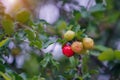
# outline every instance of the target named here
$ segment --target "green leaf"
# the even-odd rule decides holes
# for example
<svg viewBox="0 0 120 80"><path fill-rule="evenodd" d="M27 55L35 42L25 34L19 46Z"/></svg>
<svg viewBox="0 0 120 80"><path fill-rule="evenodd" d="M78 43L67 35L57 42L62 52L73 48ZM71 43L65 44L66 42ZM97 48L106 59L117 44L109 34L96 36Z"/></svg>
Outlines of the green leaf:
<svg viewBox="0 0 120 80"><path fill-rule="evenodd" d="M50 63L54 64L52 65L55 66L58 70L58 65L59 63L53 59L52 54L50 53L46 53L44 57L44 58L40 63L43 68L48 67L46 66Z"/></svg>
<svg viewBox="0 0 120 80"><path fill-rule="evenodd" d="M5 66L4 65L0 63L0 71L5 72Z"/></svg>
<svg viewBox="0 0 120 80"><path fill-rule="evenodd" d="M108 9L106 10L110 10L109 11L113 9L114 7L114 5L112 5L114 2L114 0L105 0L107 4L106 8Z"/></svg>
<svg viewBox="0 0 120 80"><path fill-rule="evenodd" d="M3 40L0 42L0 47L4 46L7 42L8 44L9 38L7 38Z"/></svg>
<svg viewBox="0 0 120 80"><path fill-rule="evenodd" d="M32 30L28 29L24 31L28 34L27 35L28 39L31 41L35 39L36 35L34 31Z"/></svg>
<svg viewBox="0 0 120 80"><path fill-rule="evenodd" d="M44 69L47 65L48 63L48 60L46 63L46 60L42 60L40 63Z"/></svg>
<svg viewBox="0 0 120 80"><path fill-rule="evenodd" d="M38 75L39 71L39 63L36 57L37 56L31 55L30 55L29 59L25 61L24 65L23 66L23 67L29 75ZM31 54L32 54L32 53L31 52Z"/></svg>
<svg viewBox="0 0 120 80"><path fill-rule="evenodd" d="M99 60L104 61L110 61L114 59L115 58L114 51L111 49L109 49L101 53L98 57Z"/></svg>
<svg viewBox="0 0 120 80"><path fill-rule="evenodd" d="M27 80L26 74L25 73L22 73L18 75L20 76L24 79L22 80Z"/></svg>
<svg viewBox="0 0 120 80"><path fill-rule="evenodd" d="M31 79L29 80L45 80L45 78L37 76L35 76Z"/></svg>
<svg viewBox="0 0 120 80"><path fill-rule="evenodd" d="M38 80L38 76L34 76L31 80Z"/></svg>
<svg viewBox="0 0 120 80"><path fill-rule="evenodd" d="M102 0L96 0L97 3L102 3L104 1Z"/></svg>
<svg viewBox="0 0 120 80"><path fill-rule="evenodd" d="M107 15L106 19L105 20L109 23L114 23L119 19L120 13L115 11L113 12L115 13ZM112 15L112 16L111 17L111 15Z"/></svg>
<svg viewBox="0 0 120 80"><path fill-rule="evenodd" d="M50 45L54 43L58 42L57 39L51 39L53 40L49 40L45 42L44 43L43 48L46 48Z"/></svg>
<svg viewBox="0 0 120 80"><path fill-rule="evenodd" d="M114 52L115 56L115 59L120 60L120 51L119 50L115 50Z"/></svg>
<svg viewBox="0 0 120 80"><path fill-rule="evenodd" d="M58 21L55 28L57 30L54 30L55 32L56 33L60 36L64 35L61 33L65 33L64 32L67 27L67 23L65 21L61 20L59 21ZM52 32L53 32L53 31L52 30Z"/></svg>
<svg viewBox="0 0 120 80"><path fill-rule="evenodd" d="M42 47L42 41L38 40L34 40L32 41L31 41L30 45L31 45L37 48L41 49Z"/></svg>
<svg viewBox="0 0 120 80"><path fill-rule="evenodd" d="M50 53L46 53L45 56L45 57L40 63L43 68L45 68L48 64L50 60L51 54Z"/></svg>
<svg viewBox="0 0 120 80"><path fill-rule="evenodd" d="M82 80L90 80L91 79L91 75L89 73L85 73L87 74L84 74L82 78L84 79Z"/></svg>
<svg viewBox="0 0 120 80"><path fill-rule="evenodd" d="M77 33L76 31L76 35L75 35L78 40L81 40L82 38L82 34L84 34L84 31L80 31L80 29Z"/></svg>
<svg viewBox="0 0 120 80"><path fill-rule="evenodd" d="M37 29L39 33L43 33L44 31L44 26L43 28L44 24L40 23L36 25L37 27Z"/></svg>
<svg viewBox="0 0 120 80"><path fill-rule="evenodd" d="M79 25L77 25L75 26L73 31L77 32L80 31L81 26Z"/></svg>
<svg viewBox="0 0 120 80"><path fill-rule="evenodd" d="M13 80L6 74L4 74L4 73L0 71L0 75L6 80Z"/></svg>
<svg viewBox="0 0 120 80"><path fill-rule="evenodd" d="M88 54L85 54L82 58L82 64L81 62L82 66L82 72L85 76L89 71L88 69L90 68L88 66L89 58ZM86 75L86 77L87 77L87 76Z"/></svg>
<svg viewBox="0 0 120 80"><path fill-rule="evenodd" d="M58 80L66 80L64 76L62 75L58 75Z"/></svg>
<svg viewBox="0 0 120 80"><path fill-rule="evenodd" d="M17 80L15 79L16 75L13 74L15 73L11 70L7 69L6 70L7 75L9 75L9 77L13 80ZM18 78L18 80L19 80L19 79Z"/></svg>
<svg viewBox="0 0 120 80"><path fill-rule="evenodd" d="M63 45L68 41L64 39L60 39L60 38L56 41L62 44Z"/></svg>
<svg viewBox="0 0 120 80"><path fill-rule="evenodd" d="M99 72L100 71L93 69L95 70L90 70L90 74L98 74Z"/></svg>
<svg viewBox="0 0 120 80"><path fill-rule="evenodd" d="M16 19L18 22L25 23L30 19L30 13L26 10L23 10L19 11L16 15Z"/></svg>
<svg viewBox="0 0 120 80"><path fill-rule="evenodd" d="M51 61L53 65L54 66L58 69L59 69L59 65L58 67L59 63L57 61L52 58L51 57Z"/></svg>
<svg viewBox="0 0 120 80"><path fill-rule="evenodd" d="M76 64L74 56L73 56L69 58L70 63L72 67L75 67L76 66L75 62Z"/></svg>
<svg viewBox="0 0 120 80"><path fill-rule="evenodd" d="M95 44L94 49L101 51L109 50L108 49L108 48L104 46L100 45L96 45Z"/></svg>
<svg viewBox="0 0 120 80"><path fill-rule="evenodd" d="M34 24L34 22L30 19L29 18L28 25L29 26L33 26Z"/></svg>
<svg viewBox="0 0 120 80"><path fill-rule="evenodd" d="M81 7L81 17L84 18L88 18L90 15L90 13L83 7Z"/></svg>
<svg viewBox="0 0 120 80"><path fill-rule="evenodd" d="M67 27L67 23L64 21L59 21L57 25L57 29L61 31L62 30L63 30Z"/></svg>
<svg viewBox="0 0 120 80"><path fill-rule="evenodd" d="M3 33L0 33L0 40L2 40L2 39L5 35ZM0 31L1 32L2 32L2 30Z"/></svg>
<svg viewBox="0 0 120 80"><path fill-rule="evenodd" d="M80 79L78 80L83 80L83 78L81 77L77 77Z"/></svg>
<svg viewBox="0 0 120 80"><path fill-rule="evenodd" d="M15 80L23 80L23 78L16 73L11 73L15 76Z"/></svg>
<svg viewBox="0 0 120 80"><path fill-rule="evenodd" d="M6 31L4 32L8 35L11 35L14 31L14 24L12 20L8 18L4 18L2 21L2 25L4 30Z"/></svg>
<svg viewBox="0 0 120 80"><path fill-rule="evenodd" d="M73 13L76 21L80 20L81 16L81 13L78 11L74 11L74 13Z"/></svg>
<svg viewBox="0 0 120 80"><path fill-rule="evenodd" d="M104 5L102 4L96 4L96 5L90 8L89 11L90 12L104 11L106 9Z"/></svg>
<svg viewBox="0 0 120 80"><path fill-rule="evenodd" d="M49 42L44 43L43 48L47 48L50 44L55 43L51 41L47 41Z"/></svg>
<svg viewBox="0 0 120 80"><path fill-rule="evenodd" d="M104 19L105 17L105 15L103 11L96 11L98 12L94 12L90 14L95 18L96 21L94 22L99 21L100 21Z"/></svg>

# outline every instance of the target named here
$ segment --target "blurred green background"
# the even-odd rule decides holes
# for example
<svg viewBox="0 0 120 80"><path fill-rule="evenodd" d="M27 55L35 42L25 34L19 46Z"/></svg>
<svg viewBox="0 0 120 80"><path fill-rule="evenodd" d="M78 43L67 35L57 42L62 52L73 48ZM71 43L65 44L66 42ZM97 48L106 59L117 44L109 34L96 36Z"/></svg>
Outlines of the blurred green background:
<svg viewBox="0 0 120 80"><path fill-rule="evenodd" d="M0 80L120 80L120 32L120 0L48 0L1 0L0 3ZM62 53L61 49L64 42L63 36L64 32L69 29L71 29L75 31L80 30L80 33L77 34L81 36L80 39L84 36L88 36L94 39L95 43L94 49L89 51L89 55L85 55L82 59L80 58L81 56L76 55L70 58L66 58ZM82 68L78 66L82 63ZM81 63L80 60L84 60ZM44 54L49 53L51 54ZM82 76L81 74L82 71Z"/></svg>

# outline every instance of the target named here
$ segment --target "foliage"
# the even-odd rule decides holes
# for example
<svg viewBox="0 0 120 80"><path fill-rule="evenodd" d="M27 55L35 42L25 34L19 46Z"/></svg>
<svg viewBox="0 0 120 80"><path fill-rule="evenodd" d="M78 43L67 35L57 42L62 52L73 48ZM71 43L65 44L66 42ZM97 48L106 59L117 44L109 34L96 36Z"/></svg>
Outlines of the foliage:
<svg viewBox="0 0 120 80"><path fill-rule="evenodd" d="M98 3L94 6L92 7L88 10L82 6L81 10L75 10L69 14L71 15L70 20L64 19L69 17L67 16L60 15L62 19L59 19L56 23L52 25L43 20L41 20L34 18L33 17L29 11L21 9L21 10L17 12L15 16L12 17L8 14L4 13L1 20L0 25L0 80L73 80L91 80L94 75L98 73L99 64L93 69L91 65L94 67L92 64L97 61L101 63L103 65L101 61L108 61L107 66L108 64L107 71L103 73L111 72L110 73L110 75L116 76L114 80L120 76L120 72L117 71L120 71L115 69L119 69L120 63L120 51L118 50L114 50L114 48L109 45L111 37L113 38L111 31L116 29L115 26L118 26L119 18L120 14L119 11L115 10L112 2L115 2L112 0L106 0L107 5L103 4L101 0L97 0ZM64 32L68 30L72 30L76 33L75 35L78 41L85 37L89 36L93 38L94 38L96 44L93 50L90 50L85 53L87 54L80 55L76 55L69 58L64 57L64 58L59 61L58 61L54 59L52 54L50 53L43 53L42 49L47 48L50 44L55 43L60 43L63 45L67 42L63 37ZM23 42L23 44L25 43L29 44L31 50L26 52L24 55L27 56L22 68L20 68L20 69L16 67L16 57L20 55L23 50L20 46ZM6 58L5 60L4 56L10 57L8 56L11 55L14 57L14 60L12 64L7 63ZM15 46L15 51L19 54L15 55L13 53L14 51L8 47L10 43L10 42L14 42ZM64 4L70 1L67 0L63 0ZM55 39L50 39L51 36L55 37ZM96 57L94 58L90 57L92 56ZM92 59L94 59L94 62L92 62ZM101 44L103 45L98 45ZM110 47L112 48L107 48ZM39 53L36 52L38 51Z"/></svg>

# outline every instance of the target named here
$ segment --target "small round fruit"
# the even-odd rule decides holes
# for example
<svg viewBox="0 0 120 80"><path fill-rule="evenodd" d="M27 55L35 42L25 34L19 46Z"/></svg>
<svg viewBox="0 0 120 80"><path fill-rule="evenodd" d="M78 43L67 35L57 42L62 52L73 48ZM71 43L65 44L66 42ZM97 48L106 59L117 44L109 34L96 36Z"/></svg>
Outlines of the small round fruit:
<svg viewBox="0 0 120 80"><path fill-rule="evenodd" d="M63 46L62 51L65 56L70 57L74 55L74 53L71 48L72 47L68 45L64 45L66 46Z"/></svg>
<svg viewBox="0 0 120 80"><path fill-rule="evenodd" d="M93 39L89 38L83 38L83 47L86 49L92 49L94 47L94 43Z"/></svg>
<svg viewBox="0 0 120 80"><path fill-rule="evenodd" d="M75 32L70 30L69 30L64 34L64 38L68 41L71 41L75 36Z"/></svg>
<svg viewBox="0 0 120 80"><path fill-rule="evenodd" d="M80 53L83 49L83 45L82 42L76 41L72 43L71 47L74 52L80 54Z"/></svg>

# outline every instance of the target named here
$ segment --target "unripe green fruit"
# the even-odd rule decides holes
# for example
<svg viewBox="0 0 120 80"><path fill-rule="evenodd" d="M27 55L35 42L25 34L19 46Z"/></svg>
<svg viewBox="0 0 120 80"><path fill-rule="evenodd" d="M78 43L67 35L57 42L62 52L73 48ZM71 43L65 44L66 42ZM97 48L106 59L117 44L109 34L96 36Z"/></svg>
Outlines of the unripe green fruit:
<svg viewBox="0 0 120 80"><path fill-rule="evenodd" d="M82 42L76 41L77 42L73 42L71 46L72 50L76 53L80 54L83 49L83 45Z"/></svg>
<svg viewBox="0 0 120 80"><path fill-rule="evenodd" d="M83 47L86 49L92 49L94 47L94 43L93 39L89 38L83 38Z"/></svg>
<svg viewBox="0 0 120 80"><path fill-rule="evenodd" d="M64 38L68 41L71 41L75 36L75 32L70 30L68 31L64 34Z"/></svg>

